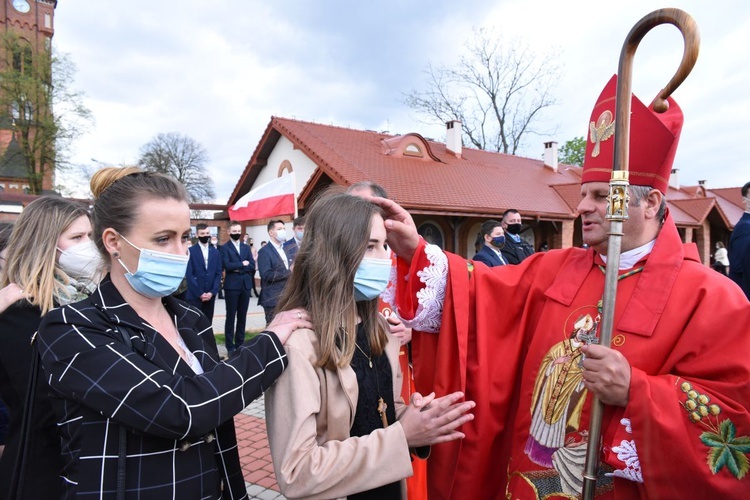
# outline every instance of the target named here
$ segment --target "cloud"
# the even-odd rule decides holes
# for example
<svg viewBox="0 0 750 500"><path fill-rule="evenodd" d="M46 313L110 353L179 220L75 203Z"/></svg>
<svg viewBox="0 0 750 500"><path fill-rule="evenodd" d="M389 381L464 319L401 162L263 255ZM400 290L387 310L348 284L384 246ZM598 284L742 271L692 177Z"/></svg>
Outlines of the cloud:
<svg viewBox="0 0 750 500"><path fill-rule="evenodd" d="M537 0L438 2L349 2L190 0L176 3L133 0L126 2L60 2L56 10L54 46L71 57L79 69L74 87L86 92L86 105L93 111L97 125L74 145L76 161L91 164L91 158L110 163L132 163L138 157L139 149L158 133L175 131L192 137L207 149L218 202L225 202L256 146L272 114L350 127L405 133L414 131L440 140L444 135L441 125L424 125L401 101L403 93L423 85L425 64L454 63L473 26L492 26L507 37L520 36L537 50L557 49L565 71L558 87L559 105L547 111L544 127L558 131L554 137L530 138L523 156L541 157L544 140L566 141L585 134L592 104L611 74L616 71L620 48L631 25L654 8L652 1L638 0L613 5L587 0L559 2ZM750 106L748 60L750 24L750 4L733 2L731 13L711 3L695 0L674 1L695 17L704 38L697 67L675 96L685 112L686 122L677 159L684 184L707 178L710 186L732 186L746 182L744 143L749 132L745 117ZM666 82L682 54L681 37L673 27L661 27L645 38L636 55L634 90L644 100L650 100Z"/></svg>

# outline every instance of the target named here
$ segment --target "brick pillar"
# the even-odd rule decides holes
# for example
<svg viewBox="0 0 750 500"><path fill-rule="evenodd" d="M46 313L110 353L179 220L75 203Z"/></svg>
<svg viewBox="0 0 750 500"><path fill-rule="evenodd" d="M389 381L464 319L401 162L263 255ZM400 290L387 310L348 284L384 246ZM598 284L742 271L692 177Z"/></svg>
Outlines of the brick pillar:
<svg viewBox="0 0 750 500"><path fill-rule="evenodd" d="M699 227L695 233L695 242L698 248L699 254L701 261L704 265L710 265L710 256L711 252L710 243L711 240L710 235L710 226L708 221L704 221L700 228Z"/></svg>
<svg viewBox="0 0 750 500"><path fill-rule="evenodd" d="M568 221L562 221L561 242L560 248L568 248L573 246L574 228L574 220Z"/></svg>

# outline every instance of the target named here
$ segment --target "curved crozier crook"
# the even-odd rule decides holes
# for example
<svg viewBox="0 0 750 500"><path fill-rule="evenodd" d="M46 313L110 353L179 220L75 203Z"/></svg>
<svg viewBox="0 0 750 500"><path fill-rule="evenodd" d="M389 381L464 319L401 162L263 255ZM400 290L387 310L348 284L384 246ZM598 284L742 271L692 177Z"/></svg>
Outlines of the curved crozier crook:
<svg viewBox="0 0 750 500"><path fill-rule="evenodd" d="M665 87L658 93L652 104L655 111L661 113L667 111L668 107L667 99L681 84L693 69L698 57L700 41L700 34L695 20L687 12L674 8L666 8L652 12L640 20L631 30L627 36L621 54L619 76L623 78L623 72L627 73L627 82L630 86L632 79L632 62L639 43L648 32L655 27L662 24L672 24L680 30L684 41L684 50L682 59L676 72Z"/></svg>

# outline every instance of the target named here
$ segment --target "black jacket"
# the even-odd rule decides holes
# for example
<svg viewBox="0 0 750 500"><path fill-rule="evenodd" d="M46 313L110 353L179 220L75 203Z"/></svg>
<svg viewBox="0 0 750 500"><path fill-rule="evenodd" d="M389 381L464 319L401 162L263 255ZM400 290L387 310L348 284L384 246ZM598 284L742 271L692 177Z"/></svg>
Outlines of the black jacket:
<svg viewBox="0 0 750 500"><path fill-rule="evenodd" d="M526 258L534 253L533 247L522 238L518 244L508 235L506 235L505 244L501 251L504 259L510 264L514 265L519 264Z"/></svg>
<svg viewBox="0 0 750 500"><path fill-rule="evenodd" d="M0 315L0 394L9 411L9 421L7 442L0 464L0 498L8 498L8 492L20 445L20 432L32 358L31 339L41 323L41 309L23 301L13 304ZM27 459L23 499L33 499L60 498L62 487L60 476L63 465L55 415L48 394L50 390L45 378L40 376L37 383L33 417L31 421L29 445L26 450Z"/></svg>
<svg viewBox="0 0 750 500"><path fill-rule="evenodd" d="M246 493L237 447L233 417L271 385L287 365L285 350L273 333L262 333L239 348L230 361L220 363L210 322L198 310L172 297L162 299L187 347L196 357L206 373L197 375L168 342L127 304L107 276L93 295L83 301L51 311L42 322L37 343L45 373L58 397L52 402L59 414L65 464L66 498L104 492L103 498L115 498L119 429L122 424L128 430L126 487L128 496L141 499L186 498L243 498ZM133 349L127 346L116 328L129 332Z"/></svg>

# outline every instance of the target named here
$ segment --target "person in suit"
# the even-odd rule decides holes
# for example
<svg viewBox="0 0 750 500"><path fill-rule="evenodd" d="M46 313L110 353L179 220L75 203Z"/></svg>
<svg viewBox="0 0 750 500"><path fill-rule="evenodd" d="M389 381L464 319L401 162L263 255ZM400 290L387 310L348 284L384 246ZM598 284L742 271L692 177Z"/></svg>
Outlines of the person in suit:
<svg viewBox="0 0 750 500"><path fill-rule="evenodd" d="M401 373L398 360L399 342L390 332L386 321L378 312L378 298L387 285L391 268L391 259L385 242L386 232L381 209L363 198L346 194L319 197L309 212L304 246L299 250L290 281L279 300L278 310L303 309L310 311L314 328L297 332L289 340L287 350L288 370L266 393L266 421L270 451L281 493L290 498L403 498L404 479L412 474L411 449L463 438L457 428L473 417L466 412L475 406L471 401L456 403L464 394L456 392L438 399L414 394L410 406L400 397Z"/></svg>
<svg viewBox="0 0 750 500"><path fill-rule="evenodd" d="M729 264L729 277L740 286L748 299L750 301L750 181L741 188L742 200L745 206L745 210L742 216L736 224L730 238L729 252L728 256Z"/></svg>
<svg viewBox="0 0 750 500"><path fill-rule="evenodd" d="M92 178L94 239L98 253L104 260L108 273L88 299L50 311L40 323L36 346L49 387L44 394L55 410L63 453L56 456L65 466L54 474L63 478L65 493L33 498L115 498L119 483L126 498L152 499L247 498L247 492L241 468L233 417L275 381L287 365L282 346L296 328L312 328L303 309L291 310L277 317L277 322L239 348L227 362L220 362L212 326L199 310L170 296L186 273L190 217L187 192L179 182L165 175L130 167L101 169ZM35 482L40 482L41 474L54 471L41 468L35 471Z"/></svg>
<svg viewBox="0 0 750 500"><path fill-rule="evenodd" d="M205 223L199 223L196 227L198 243L189 248L189 258L186 275L187 283L187 302L201 310L211 323L213 319L215 301L221 285L222 263L220 252L210 244L210 231Z"/></svg>
<svg viewBox="0 0 750 500"><path fill-rule="evenodd" d="M515 209L509 209L504 212L502 220L502 226L506 236L506 240L502 250L504 260L509 264L514 265L519 264L526 258L534 253L533 247L523 239L520 235L522 228L522 219L520 213Z"/></svg>
<svg viewBox="0 0 750 500"><path fill-rule="evenodd" d="M506 239L504 233L501 222L494 220L487 220L482 224L480 233L483 243L480 249L475 255L472 260L484 263L489 267L501 266L508 264L501 251L506 243Z"/></svg>
<svg viewBox="0 0 750 500"><path fill-rule="evenodd" d="M253 259L256 264L256 269L257 271L258 253L258 249L254 245L254 241L252 237L247 238L247 243L250 248ZM256 285L255 275L254 274L252 283L253 285L252 292L255 297L259 298L260 296L257 290Z"/></svg>
<svg viewBox="0 0 750 500"><path fill-rule="evenodd" d="M258 251L258 268L261 279L261 292L259 300L259 304L263 307L267 324L271 322L273 318L278 299L290 275L290 266L288 258L283 248L283 244L286 240L286 232L284 223L280 220L276 220L268 222L267 229L270 238L269 242Z"/></svg>
<svg viewBox="0 0 750 500"><path fill-rule="evenodd" d="M241 242L241 224L237 222L232 222L229 227L230 241L221 246L222 266L225 272L223 289L224 289L226 308L225 333L225 341L228 355L232 355L239 346L244 342L246 319L255 271L255 263L249 246Z"/></svg>
<svg viewBox="0 0 750 500"><path fill-rule="evenodd" d="M292 265L297 252L302 242L302 240L304 235L305 219L304 215L293 219L293 237L288 239L283 245L284 253L285 251L290 266Z"/></svg>

